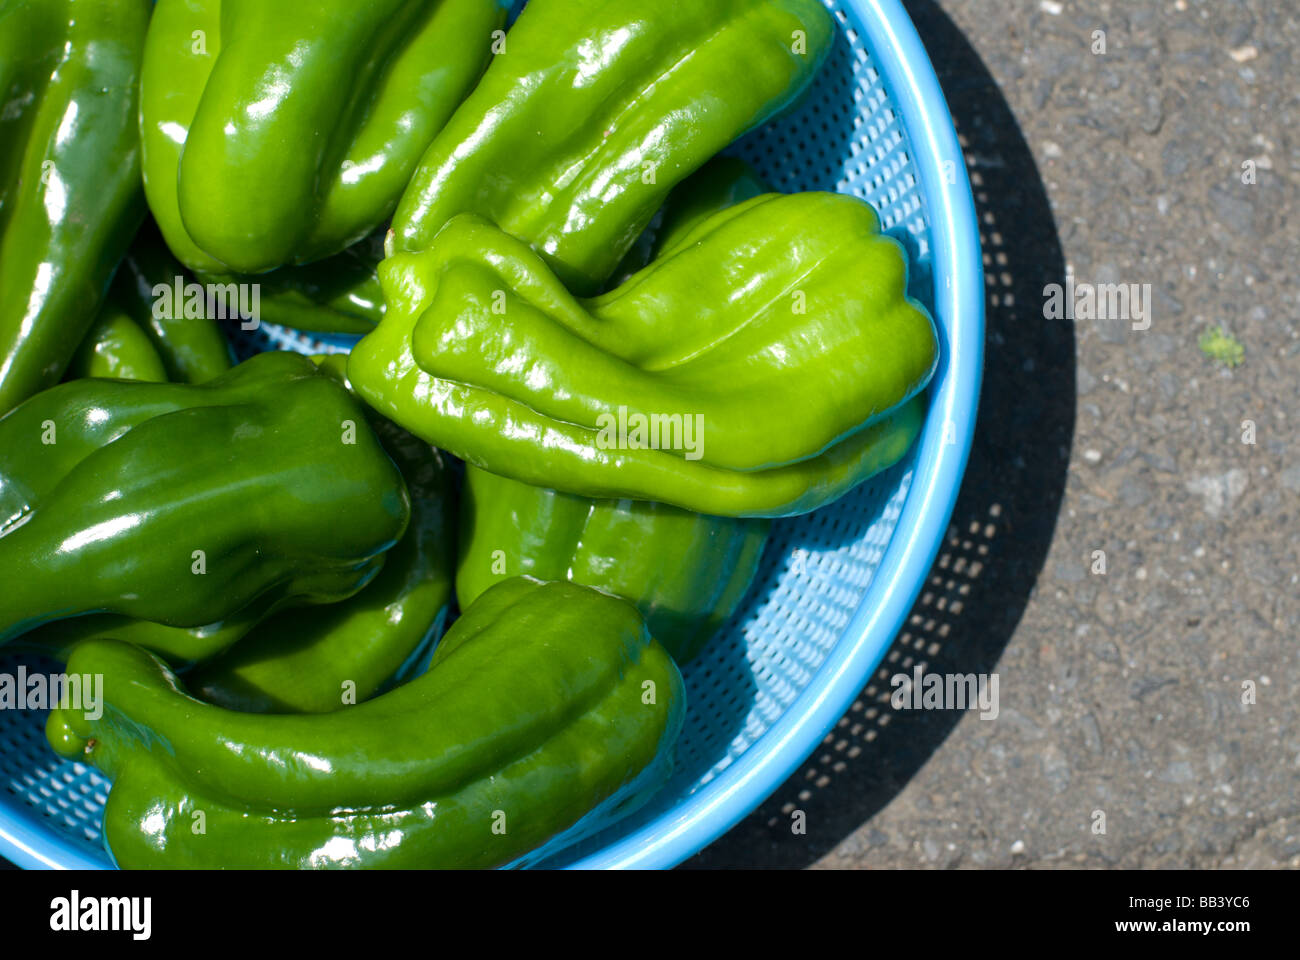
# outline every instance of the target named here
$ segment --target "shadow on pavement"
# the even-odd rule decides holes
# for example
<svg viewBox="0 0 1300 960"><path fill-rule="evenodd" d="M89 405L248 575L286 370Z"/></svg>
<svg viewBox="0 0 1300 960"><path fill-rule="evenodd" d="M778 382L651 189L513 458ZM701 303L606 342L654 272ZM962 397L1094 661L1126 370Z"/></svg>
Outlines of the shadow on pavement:
<svg viewBox="0 0 1300 960"><path fill-rule="evenodd" d="M691 868L804 867L821 858L892 801L966 714L956 711L896 711L890 707L890 677L920 664L928 673L991 673L1020 620L1048 551L1063 496L1075 418L1075 342L1070 323L1043 318L1043 287L1064 281L1063 256L1042 180L1014 116L990 74L963 35L932 0L907 0L906 4L937 71L964 150L979 217L986 276L986 358L980 410L972 454L945 543L905 627L869 685L806 764L742 823L683 866ZM806 814L807 834L793 834L794 811Z"/></svg>

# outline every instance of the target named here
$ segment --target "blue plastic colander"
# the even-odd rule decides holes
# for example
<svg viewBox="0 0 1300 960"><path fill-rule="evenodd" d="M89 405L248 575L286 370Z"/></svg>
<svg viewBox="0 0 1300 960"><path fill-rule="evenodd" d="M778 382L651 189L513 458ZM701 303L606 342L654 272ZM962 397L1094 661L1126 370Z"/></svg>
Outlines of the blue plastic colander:
<svg viewBox="0 0 1300 960"><path fill-rule="evenodd" d="M750 135L731 151L751 162L770 184L781 191L830 190L857 195L874 204L888 233L903 242L911 258L910 293L929 307L941 333L942 351L926 427L907 459L830 507L800 518L777 521L754 588L742 607L702 656L687 667L688 714L672 781L651 803L625 822L550 856L542 865L588 868L673 866L709 844L762 802L809 756L865 685L902 625L933 562L954 505L973 433L982 365L983 275L977 226L965 165L943 96L925 51L899 0L825 0L838 25L836 47L800 109ZM44 712L0 710L0 854L24 867L109 867L100 834L100 816L110 785L96 770L57 758L44 742ZM236 346L242 351L282 347L310 352L347 348L343 337L323 341L266 325ZM0 673L58 667L10 656L0 659Z"/></svg>

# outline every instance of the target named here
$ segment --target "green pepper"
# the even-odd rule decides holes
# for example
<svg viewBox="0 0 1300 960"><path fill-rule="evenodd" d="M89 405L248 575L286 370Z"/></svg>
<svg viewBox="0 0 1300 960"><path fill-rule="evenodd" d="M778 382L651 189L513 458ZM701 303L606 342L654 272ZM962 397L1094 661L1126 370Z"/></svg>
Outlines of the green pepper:
<svg viewBox="0 0 1300 960"><path fill-rule="evenodd" d="M756 574L771 524L766 520L709 517L652 501L591 500L522 484L469 466L466 473L459 556L456 571L456 596L463 609L498 581L520 573L546 580L569 580L626 598L636 604L655 637L680 665L694 658L739 604Z"/></svg>
<svg viewBox="0 0 1300 960"><path fill-rule="evenodd" d="M162 656L176 668L208 663L186 673L191 683L206 699L237 710L323 712L343 706L345 697L367 699L385 682L419 669L427 641L439 635L450 596L454 558L451 515L455 498L446 458L382 418L370 417L371 425L400 470L412 497L411 520L401 540L385 554L381 572L361 591L347 600L303 609L268 595L217 623L185 628L105 614L77 617L48 623L11 641L14 646L66 662L72 648L89 639L118 639L132 642ZM337 354L310 357L327 376L346 386L346 357Z"/></svg>
<svg viewBox="0 0 1300 960"><path fill-rule="evenodd" d="M314 332L346 334L370 333L382 318L385 307L376 269L383 258L383 234L378 232L338 254L313 263L286 267L252 277L204 277L214 282L255 282L259 284L260 320Z"/></svg>
<svg viewBox="0 0 1300 960"><path fill-rule="evenodd" d="M110 294L88 334L71 361L68 372L71 378L90 377L124 379L151 382L162 382L168 380L163 362L146 333L135 322L110 289Z"/></svg>
<svg viewBox="0 0 1300 960"><path fill-rule="evenodd" d="M712 160L670 194L659 226L655 233L650 260L670 255L678 250L696 227L717 213L772 190L745 161L732 157L720 156Z"/></svg>
<svg viewBox="0 0 1300 960"><path fill-rule="evenodd" d="M109 640L83 644L74 651L67 671L104 677L102 717L69 701L51 713L46 733L56 749L102 768L114 781L104 813L105 841L120 867L485 867L514 863L550 839L585 834L633 810L667 779L684 711L684 686L672 659L649 636L635 608L623 601L577 585L517 579L498 584L468 609L443 640L427 673L373 700L328 714L270 716L229 711L192 699L161 661L137 647Z"/></svg>
<svg viewBox="0 0 1300 960"><path fill-rule="evenodd" d="M57 620L35 628L10 641L17 648L65 662L75 645L90 639L118 639L136 644L163 656L174 666L183 668L215 657L243 638L274 611L288 604L281 598L268 594L220 621L195 627L179 627L113 614L96 614ZM83 435L84 446L71 449L72 457L83 456L104 438L128 427L131 421L106 421L109 427L100 433ZM19 517L12 511L24 509L25 500L15 503L14 491L33 477L18 478L10 463L7 498L0 501L9 507L11 518ZM202 351L195 357L184 349L175 351L174 356L182 361L202 359ZM110 375L128 379L142 379L126 376L123 368ZM110 305L119 289L116 281L109 298ZM344 379L333 370L330 378L342 383ZM185 331L187 325L182 321L174 327ZM64 468L75 460L70 458L67 463L53 469ZM170 324L163 329L170 333L173 328Z"/></svg>
<svg viewBox="0 0 1300 960"><path fill-rule="evenodd" d="M675 250L679 243L695 226L715 213L772 190L748 163L735 157L719 156L710 161L674 189L651 225L638 239L614 273L618 285L659 257Z"/></svg>
<svg viewBox="0 0 1300 960"><path fill-rule="evenodd" d="M384 256L384 233L380 230L339 254L310 264L284 267L253 278L241 278L260 283L260 320L314 332L363 335L373 330L383 318L385 306L377 269ZM649 263L665 245L706 214L765 192L767 188L748 165L737 158L717 157L673 191L665 205L661 228L652 239L647 232L626 256L615 274L624 278ZM240 277L212 277L204 278L225 283Z"/></svg>
<svg viewBox="0 0 1300 960"><path fill-rule="evenodd" d="M576 301L529 247L471 214L454 218L423 253L395 255L380 266L389 310L380 326L352 349L348 372L359 395L385 416L438 447L498 475L587 497L655 500L717 516L779 516L803 513L831 502L903 456L922 426L924 402L915 398L931 378L937 362L936 330L926 310L905 295L907 266L901 245L882 234L871 206L853 197L823 193L760 196L710 217L683 237L680 247L602 297Z"/></svg>
<svg viewBox="0 0 1300 960"><path fill-rule="evenodd" d="M628 598L638 606L652 633L681 665L694 658L740 603L757 572L770 527L768 520L706 516L652 501L592 500L520 483L469 466L466 475L456 587L459 604L465 608L494 582L520 573L546 580L568 579ZM620 264L620 272L633 273L670 249L706 217L769 190L749 165L735 158L718 156L672 191L656 224Z"/></svg>
<svg viewBox="0 0 1300 960"><path fill-rule="evenodd" d="M265 0L160 0L150 27L141 82L141 132L144 149L144 178L149 204L173 252L199 274L260 273L288 263L307 262L335 254L373 231L391 214L423 151L479 76L490 54L493 31L504 23L505 10L499 0L321 0L311 5L270 3Z"/></svg>
<svg viewBox="0 0 1300 960"><path fill-rule="evenodd" d="M353 595L372 579L409 520L409 497L400 474L368 426L360 403L303 356L272 352L256 356L209 384L184 385L105 380L74 380L38 394L0 420L0 576L23 589L0 592L0 641L52 621L85 615L125 617L180 628L219 623L256 603L331 602Z"/></svg>
<svg viewBox="0 0 1300 960"><path fill-rule="evenodd" d="M110 295L122 304L148 336L161 358L169 380L180 383L201 383L215 378L231 368L231 349L223 333L207 311L197 312L182 309L173 296L169 299L162 296L165 287L174 289L179 277L182 288L193 281L165 245L155 223L147 221L138 234L113 281Z"/></svg>
<svg viewBox="0 0 1300 960"><path fill-rule="evenodd" d="M650 0L634 4L604 0L534 0L523 11L482 80L426 151L394 215L388 251L422 251L453 215L475 212L535 247L568 288L579 294L593 294L610 275L673 187L734 140L789 106L807 86L829 50L835 29L821 0L712 0L706 3Z"/></svg>
<svg viewBox="0 0 1300 960"><path fill-rule="evenodd" d="M114 271L144 215L136 114L138 73L151 4L146 0L5 0L0 11L0 415L59 380L96 317Z"/></svg>
<svg viewBox="0 0 1300 960"><path fill-rule="evenodd" d="M311 601L306 597L287 598L269 591L242 608L217 621L195 627L174 626L122 615L102 613L78 616L46 623L11 639L8 646L20 652L34 653L66 663L73 649L89 640L113 639L131 643L156 653L177 669L187 669L217 656L248 635L251 631L275 612ZM378 558L364 575L376 577L383 567Z"/></svg>
<svg viewBox="0 0 1300 960"><path fill-rule="evenodd" d="M280 613L260 625L228 651L186 675L187 686L203 699L236 711L286 713L327 712L368 699L388 681L421 671L429 642L439 634L449 606L454 558L452 477L446 457L385 421L375 420L374 429L398 465L411 493L412 513L406 533L386 555L382 572L358 594L339 603Z"/></svg>
<svg viewBox="0 0 1300 960"><path fill-rule="evenodd" d="M706 3L648 0L634 4L609 0L537 0L526 6L482 80L425 153L394 215L389 251L422 251L453 216L468 212L480 215L536 248L568 288L579 294L593 294L612 273L674 186L734 140L790 105L810 82L830 48L834 25L820 0L710 0Z"/></svg>

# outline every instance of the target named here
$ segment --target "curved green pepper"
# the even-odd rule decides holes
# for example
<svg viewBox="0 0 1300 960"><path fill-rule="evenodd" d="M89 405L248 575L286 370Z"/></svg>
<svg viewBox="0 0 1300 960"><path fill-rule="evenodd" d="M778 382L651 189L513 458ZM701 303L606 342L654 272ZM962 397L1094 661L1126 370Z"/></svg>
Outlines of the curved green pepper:
<svg viewBox="0 0 1300 960"><path fill-rule="evenodd" d="M137 83L150 7L148 0L11 0L0 6L0 242L0 415L59 379L95 319L115 269L146 211L140 184L140 153L136 123Z"/></svg>
<svg viewBox="0 0 1300 960"><path fill-rule="evenodd" d="M36 653L66 663L73 649L87 641L108 639L128 642L156 653L177 669L185 669L213 658L230 648L276 611L314 600L304 597L288 597L268 592L242 608L215 622L195 627L174 626L122 615L102 613L78 616L46 623L11 639L8 644L19 651ZM376 557L362 577L374 577L382 571L383 561Z"/></svg>
<svg viewBox="0 0 1300 960"><path fill-rule="evenodd" d="M470 214L453 219L426 252L390 257L380 268L389 307L381 326L352 349L348 372L357 391L372 407L427 441L495 474L583 496L655 500L717 516L778 516L802 513L827 504L902 457L921 428L923 401L909 402L925 387L937 364L937 337L928 313L905 295L907 264L900 244L880 234L875 212L865 202L841 194L763 195L708 218L684 236L681 247L601 298L576 301L528 246Z"/></svg>
<svg viewBox="0 0 1300 960"><path fill-rule="evenodd" d="M152 384L110 380L76 380L40 393L0 420L0 575L23 589L0 592L0 641L50 621L89 614L122 616L178 628L222 622L255 602L329 602L352 595L371 580L409 520L409 498L401 476L369 428L359 402L302 356L272 352L256 356L213 382L201 385Z"/></svg>
<svg viewBox="0 0 1300 960"><path fill-rule="evenodd" d="M93 719L70 703L52 712L46 732L56 749L96 765L115 780L103 815L106 842L120 867L485 867L512 863L550 839L595 829L635 808L666 780L684 709L683 682L669 655L649 637L635 608L623 601L576 585L517 579L497 585L467 611L443 640L427 673L373 700L326 715L266 715L234 713L193 700L159 660L139 648L107 640L84 644L73 652L68 672L103 676L103 716Z"/></svg>
<svg viewBox="0 0 1300 960"><path fill-rule="evenodd" d="M385 420L372 416L370 424L401 471L412 498L411 520L404 535L384 556L381 572L358 594L335 603L275 612L292 604L275 597L264 597L217 623L185 628L107 614L83 616L48 623L11 641L12 645L64 661L77 644L92 639L120 639L144 647L180 668L203 664L186 674L191 685L207 700L234 709L253 711L325 712L343 706L343 697L365 700L387 681L421 666L421 653L440 632L450 596L454 559L452 525L454 494L446 458ZM310 357L332 379L346 386L344 355Z"/></svg>
<svg viewBox="0 0 1300 960"><path fill-rule="evenodd" d="M162 360L149 337L135 322L111 291L91 329L69 365L68 375L73 378L87 377L124 379L151 382L165 382L167 377Z"/></svg>
<svg viewBox="0 0 1300 960"><path fill-rule="evenodd" d="M287 263L307 262L335 254L373 231L390 216L423 151L479 76L490 54L492 32L504 23L505 10L499 0L367 0L321 0L308 8L251 0L160 0L150 27L141 82L141 132L144 149L144 178L149 204L173 252L200 274L261 273Z"/></svg>
<svg viewBox="0 0 1300 960"><path fill-rule="evenodd" d="M149 337L162 360L169 380L180 383L201 383L216 378L231 368L231 347L217 324L206 312L196 316L178 307L173 297L170 311L166 301L160 297L161 287L173 287L179 277L183 286L191 281L188 274L167 248L154 222L145 222L112 282L111 295L122 304Z"/></svg>
<svg viewBox="0 0 1300 960"><path fill-rule="evenodd" d="M16 647L66 662L75 645L93 639L119 639L144 647L180 669L210 660L240 641L276 611L301 601L267 594L220 621L196 627L180 627L112 614L94 614L50 622L9 641ZM304 646L299 654L280 655L277 651L302 641L307 633L289 630L286 636L273 632L258 645L268 662L295 669L303 679L294 686L293 700L300 705L333 703L337 698L340 683L332 681L331 670L343 670L347 679L359 684L359 695L367 696L369 677L383 670L392 656L404 657L419 649L411 629L374 636L370 645L358 644L356 630L340 632L347 642L318 629L319 642ZM365 623L374 598L401 581L409 584L411 599L394 598L392 603L420 617L420 602L448 592L450 560L439 556L427 582L418 576L434 555L424 536L417 532L435 523L431 506L413 504L413 520L402 540L384 555L383 568L371 583L376 592L367 597L367 589L353 597L322 607L333 612L320 621ZM410 437L380 418L370 418L387 449L401 465L409 489L427 490L428 458L401 455L410 449ZM343 357L310 357L332 379L347 387ZM255 701L250 682L232 676L231 686L242 691L243 705L250 710ZM277 621L283 630L297 618L310 623L314 615L300 610ZM278 683L275 666L251 666L252 673L266 673L266 685ZM129 427L123 421L110 422L104 436ZM356 659L354 665L337 647L345 644ZM175 356L184 359L202 358L180 349ZM232 657L229 663L235 665L258 658ZM9 491L14 491L17 482L11 471ZM419 535L419 547L414 549L409 541ZM385 434L401 434L390 443ZM414 619L402 617L403 625L409 626Z"/></svg>
<svg viewBox="0 0 1300 960"><path fill-rule="evenodd" d="M670 194L654 237L650 260L669 256L678 251L696 228L717 213L769 192L770 188L750 165L739 158L720 156L712 160Z"/></svg>
<svg viewBox="0 0 1300 960"><path fill-rule="evenodd" d="M525 8L485 76L425 153L394 215L389 251L420 251L457 213L476 213L532 245L571 291L590 295L609 277L675 185L733 141L791 104L808 84L830 48L834 25L820 0L710 0L706 3L648 0L633 4L608 0L536 0Z"/></svg>
<svg viewBox="0 0 1300 960"><path fill-rule="evenodd" d="M463 609L499 580L520 574L547 580L569 580L627 598L637 606L655 637L681 665L695 657L743 598L756 573L769 532L769 520L709 517L650 501L591 500L522 484L469 466L466 475L456 587L458 600Z"/></svg>
<svg viewBox="0 0 1300 960"><path fill-rule="evenodd" d="M328 712L368 699L388 681L422 669L429 640L439 636L452 593L454 492L449 464L440 453L386 422L376 420L374 429L402 472L412 499L411 520L404 535L386 554L382 572L358 594L339 603L280 613L261 624L226 653L186 674L187 687L204 700L233 710L284 713Z"/></svg>
<svg viewBox="0 0 1300 960"><path fill-rule="evenodd" d="M377 267L384 258L384 234L380 230L334 257L302 265L284 267L252 279L260 284L260 320L314 332L363 335L373 330L383 318L385 305ZM673 191L665 205L662 226L653 238L644 234L615 272L623 278L648 264L673 239L709 213L768 191L750 166L732 157L717 157ZM239 281L240 277L210 277L217 282Z"/></svg>
<svg viewBox="0 0 1300 960"><path fill-rule="evenodd" d="M717 156L680 184L671 192L655 221L636 241L615 272L615 285L620 285L632 275L666 253L674 252L679 243L696 225L716 213L772 190L747 162L730 156Z"/></svg>

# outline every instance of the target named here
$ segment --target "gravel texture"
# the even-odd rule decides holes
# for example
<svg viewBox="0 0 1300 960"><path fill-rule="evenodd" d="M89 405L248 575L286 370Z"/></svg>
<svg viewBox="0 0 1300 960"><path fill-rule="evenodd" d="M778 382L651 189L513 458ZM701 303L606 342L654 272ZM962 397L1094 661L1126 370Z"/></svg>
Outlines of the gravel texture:
<svg viewBox="0 0 1300 960"><path fill-rule="evenodd" d="M1300 442L1300 341L1292 263L1300 249L1297 213L1300 10L1291 2L1030 0L922 0L907 4L936 66L966 151L983 232L988 310L987 360L978 432L948 544L884 668L810 761L762 807L688 865L702 867L1300 867L1300 587ZM995 720L971 712L894 710L888 678L919 663L931 672L998 674L1000 710ZM1077 283L1150 284L1150 319L1045 319L1045 285L1064 282L1069 270ZM1197 339L1218 325L1244 345L1244 361L1232 369L1202 353Z"/></svg>

